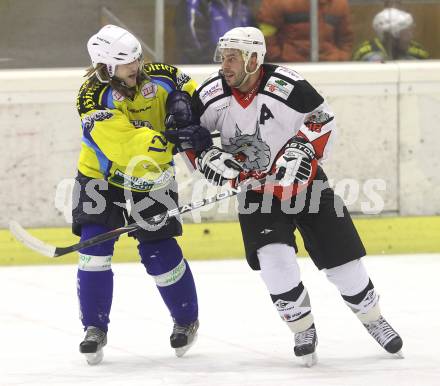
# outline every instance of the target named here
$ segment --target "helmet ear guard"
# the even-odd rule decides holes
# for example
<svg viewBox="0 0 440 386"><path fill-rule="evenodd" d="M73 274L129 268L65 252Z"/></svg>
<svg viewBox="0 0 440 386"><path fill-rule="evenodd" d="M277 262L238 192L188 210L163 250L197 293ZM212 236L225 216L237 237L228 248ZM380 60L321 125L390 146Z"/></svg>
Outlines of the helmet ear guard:
<svg viewBox="0 0 440 386"><path fill-rule="evenodd" d="M97 65L104 64L110 79L115 75L117 65L128 64L138 60L142 63L142 48L140 42L136 37L126 30L117 26L111 25L106 25L96 34L91 37L87 43L87 47L93 66L97 71L95 72L98 78L102 82L107 83L109 80L103 70Z"/></svg>

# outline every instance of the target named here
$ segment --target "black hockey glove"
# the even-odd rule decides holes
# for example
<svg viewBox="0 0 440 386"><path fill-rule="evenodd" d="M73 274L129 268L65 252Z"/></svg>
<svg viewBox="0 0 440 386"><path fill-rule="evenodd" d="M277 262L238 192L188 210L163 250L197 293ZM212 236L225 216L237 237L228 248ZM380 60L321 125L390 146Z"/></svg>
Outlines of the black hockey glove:
<svg viewBox="0 0 440 386"><path fill-rule="evenodd" d="M276 178L278 179L281 186L288 186L295 183L302 184L306 184L310 179L312 171L312 161L315 157L315 152L311 143L305 139L298 137L294 137L287 145L281 157L276 161Z"/></svg>
<svg viewBox="0 0 440 386"><path fill-rule="evenodd" d="M197 161L198 169L205 177L208 181L217 186L224 185L229 180L235 179L243 169L239 163L234 158L233 154L224 151L217 147L213 146L200 156Z"/></svg>
<svg viewBox="0 0 440 386"><path fill-rule="evenodd" d="M193 124L185 127L179 128L172 128L165 130L164 135L168 141L176 145L179 151L183 151L187 150L192 149L198 154L206 150L212 146L213 142L209 131L204 127L197 124Z"/></svg>
<svg viewBox="0 0 440 386"><path fill-rule="evenodd" d="M166 103L166 111L165 126L167 129L172 128L178 128L187 126L194 123L199 123L198 117L193 113L192 108L191 96L187 92L176 90L169 94Z"/></svg>

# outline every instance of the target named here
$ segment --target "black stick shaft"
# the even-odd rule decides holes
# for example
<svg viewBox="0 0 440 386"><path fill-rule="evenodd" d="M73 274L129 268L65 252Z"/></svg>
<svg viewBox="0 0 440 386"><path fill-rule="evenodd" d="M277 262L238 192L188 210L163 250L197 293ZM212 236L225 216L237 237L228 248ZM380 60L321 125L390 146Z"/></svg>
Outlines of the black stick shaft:
<svg viewBox="0 0 440 386"><path fill-rule="evenodd" d="M264 177L263 179L251 181L247 184L240 185L236 188L230 188L214 196L190 203L167 211L161 214L171 217L174 217L200 208L237 195L238 194L246 191L264 187L266 180ZM67 247L56 247L54 257L62 256L84 248L93 246L118 237L123 234L132 232L143 228L140 224L135 223L122 227L118 228L96 236L89 239ZM145 220L146 221L153 220L157 215Z"/></svg>

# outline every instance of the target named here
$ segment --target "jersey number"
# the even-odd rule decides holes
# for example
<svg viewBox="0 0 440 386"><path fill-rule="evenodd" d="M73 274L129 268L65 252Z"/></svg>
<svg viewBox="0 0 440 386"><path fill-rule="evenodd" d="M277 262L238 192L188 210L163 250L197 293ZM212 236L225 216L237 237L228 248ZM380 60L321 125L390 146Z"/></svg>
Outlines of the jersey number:
<svg viewBox="0 0 440 386"><path fill-rule="evenodd" d="M263 104L261 108L261 111L259 121L260 124L264 124L265 121L271 118L272 118L273 120L274 116L270 110L266 105L267 104Z"/></svg>
<svg viewBox="0 0 440 386"><path fill-rule="evenodd" d="M164 148L152 147L154 146L149 146L148 151L163 152L167 151L166 150L167 140L161 136L157 135L155 135L150 143L155 144L157 139L161 144L163 147Z"/></svg>

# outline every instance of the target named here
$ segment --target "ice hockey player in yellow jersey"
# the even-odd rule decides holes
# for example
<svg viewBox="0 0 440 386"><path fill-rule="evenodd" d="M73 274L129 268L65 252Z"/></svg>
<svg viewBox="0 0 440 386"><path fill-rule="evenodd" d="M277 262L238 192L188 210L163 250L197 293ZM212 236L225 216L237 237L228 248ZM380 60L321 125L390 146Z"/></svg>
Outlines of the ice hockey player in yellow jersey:
<svg viewBox="0 0 440 386"><path fill-rule="evenodd" d="M176 90L186 91L191 95L196 87L195 82L177 68L163 63L151 63L144 65L140 57L122 69L118 69L126 79L122 82L114 78L106 81L106 67L100 63L93 70L93 75L85 81L80 90L77 100L77 108L82 120L83 134L82 148L78 165L79 172L89 177L108 179L110 184L132 190L145 192L159 188L168 182L170 176L155 184L156 180L168 170L171 169L173 145L167 141L163 134L166 111L165 105L169 94ZM140 178L146 174L145 162L134 167L130 174L124 172L134 157L141 155L151 158L153 164L146 169L151 172L151 179ZM142 51L133 53L131 60ZM112 65L113 71L117 65Z"/></svg>
<svg viewBox="0 0 440 386"><path fill-rule="evenodd" d="M212 143L209 132L198 125L191 115L190 97L197 86L193 80L174 66L161 63L144 63L140 41L129 32L115 25L107 25L89 39L87 46L92 63L86 74L87 79L80 88L77 103L82 129L82 141L73 200L73 231L82 241L125 225L126 222L141 222L142 228L129 234L138 241L139 254L148 274L154 278L157 287L170 313L174 323L170 343L177 356L182 356L196 340L198 325L198 307L196 289L190 268L175 238L183 233L180 219L161 215L167 211L177 207L178 196L173 167L174 144L170 143L164 134L167 126L171 133L174 125L179 125L188 135L185 146L196 150ZM115 239L80 250L77 283L81 319L86 336L80 345L80 351L92 366L103 360L103 348L106 344L113 289L113 273L111 267ZM143 295L135 292L133 298Z"/></svg>

